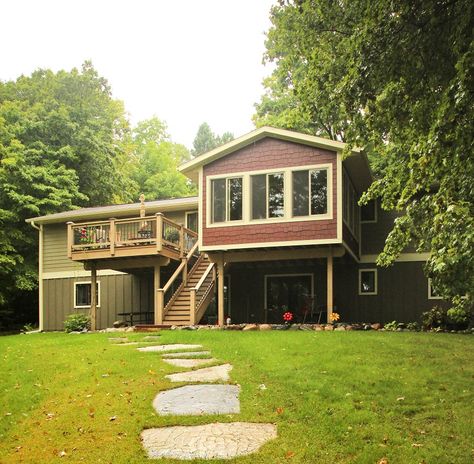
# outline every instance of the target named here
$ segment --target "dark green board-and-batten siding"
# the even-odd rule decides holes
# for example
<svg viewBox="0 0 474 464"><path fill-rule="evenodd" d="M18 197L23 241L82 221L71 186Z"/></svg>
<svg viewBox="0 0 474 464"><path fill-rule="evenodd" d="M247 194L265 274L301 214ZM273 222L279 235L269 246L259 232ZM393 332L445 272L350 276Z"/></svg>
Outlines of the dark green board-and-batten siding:
<svg viewBox="0 0 474 464"><path fill-rule="evenodd" d="M145 274L138 276L126 274L107 276L99 276L100 288L100 307L97 311L97 325L99 329L112 326L114 321L123 319L118 313L130 311L140 311L144 312L153 310L153 283L152 276ZM69 314L80 312L89 312L88 308L74 309L74 282L89 282L90 278L84 278L65 278L44 280L44 330L64 330L64 321Z"/></svg>

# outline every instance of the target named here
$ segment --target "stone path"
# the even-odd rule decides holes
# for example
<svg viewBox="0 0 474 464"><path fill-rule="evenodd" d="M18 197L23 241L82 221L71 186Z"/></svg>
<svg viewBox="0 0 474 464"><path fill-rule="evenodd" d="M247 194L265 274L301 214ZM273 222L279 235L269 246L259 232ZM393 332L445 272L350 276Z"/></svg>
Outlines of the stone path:
<svg viewBox="0 0 474 464"><path fill-rule="evenodd" d="M227 459L256 452L266 441L276 438L276 426L272 424L262 424L234 422L236 423L218 423L195 426L177 426L144 430L141 435L146 450L150 458L169 458L189 460L194 459Z"/></svg>
<svg viewBox="0 0 474 464"><path fill-rule="evenodd" d="M196 367L207 364L217 361L215 358L199 359L180 359L170 358L168 359L163 359L164 362L171 365L178 367L185 368L191 368Z"/></svg>
<svg viewBox="0 0 474 464"><path fill-rule="evenodd" d="M230 380L229 372L232 370L232 366L229 364L225 364L216 366L185 372L167 375L165 377L169 379L172 382L205 382L226 381Z"/></svg>
<svg viewBox="0 0 474 464"><path fill-rule="evenodd" d="M277 427L273 424L233 422L191 426L176 426L147 429L141 433L142 443L150 459L171 458L184 460L201 459L227 459L255 452L268 441L277 437ZM234 385L211 384L189 385L157 393L152 405L159 415L165 416L174 415L197 415L238 414L240 410L239 394L241 387ZM163 361L178 367L191 368L216 361L216 359L191 359L198 356L210 355L210 351L191 351L202 347L201 345L183 344L170 344L136 348L142 352L161 352ZM229 373L233 366L229 363L220 365L166 375L171 382L205 382L230 381ZM166 351L189 350L185 352L167 354Z"/></svg>
<svg viewBox="0 0 474 464"><path fill-rule="evenodd" d="M154 409L161 415L182 415L225 414L236 414L240 412L240 403L238 399L240 387L232 385L191 385L161 392L156 396L153 402Z"/></svg>

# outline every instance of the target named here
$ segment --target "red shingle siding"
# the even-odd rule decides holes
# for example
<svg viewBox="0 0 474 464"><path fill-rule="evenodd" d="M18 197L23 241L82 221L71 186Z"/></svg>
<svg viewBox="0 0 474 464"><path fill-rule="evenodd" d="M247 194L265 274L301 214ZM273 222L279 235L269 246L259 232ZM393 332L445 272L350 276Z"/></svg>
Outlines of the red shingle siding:
<svg viewBox="0 0 474 464"><path fill-rule="evenodd" d="M335 239L337 235L337 189L336 185L337 173L336 153L326 150L275 139L267 138L217 160L204 167L202 185L203 216L202 241L204 246L234 245L239 244L308 240L327 239ZM206 228L206 193L207 176L268 169L274 169L317 164L332 163L333 180L333 220L299 221L249 225L243 225Z"/></svg>

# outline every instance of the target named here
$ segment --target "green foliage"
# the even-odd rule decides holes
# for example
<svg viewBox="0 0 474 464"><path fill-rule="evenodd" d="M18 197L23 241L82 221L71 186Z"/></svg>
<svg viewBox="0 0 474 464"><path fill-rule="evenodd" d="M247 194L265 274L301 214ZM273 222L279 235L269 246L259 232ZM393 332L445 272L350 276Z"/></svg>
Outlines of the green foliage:
<svg viewBox="0 0 474 464"><path fill-rule="evenodd" d="M410 322L406 324L406 328L410 331L419 331L420 329L420 327L418 323L416 322Z"/></svg>
<svg viewBox="0 0 474 464"><path fill-rule="evenodd" d="M147 200L151 200L190 196L196 194L196 188L186 177L177 170L180 164L190 159L190 155L185 146L171 142L166 124L154 116L153 118L140 122L133 131L131 143L132 161L129 167L130 178L134 183L133 191L135 200L142 192Z"/></svg>
<svg viewBox="0 0 474 464"><path fill-rule="evenodd" d="M378 177L360 202L379 197L383 208L401 212L377 264L389 266L409 243L421 252L431 252L425 269L440 293L458 305L460 295L467 295L466 308L472 313L474 280L474 160L473 156L474 112L474 46L473 33L474 3L468 0L449 2L430 0L419 3L387 0L339 2L324 0L288 0L273 6L271 14L272 27L267 35L265 60L276 64L271 77L266 80L267 92L258 105L255 120L258 125L268 123L342 140L364 148Z"/></svg>
<svg viewBox="0 0 474 464"><path fill-rule="evenodd" d="M431 310L422 313L422 325L425 330L433 329L438 328L445 328L447 321L447 311L443 308L438 306L434 306Z"/></svg>
<svg viewBox="0 0 474 464"><path fill-rule="evenodd" d="M24 222L26 218L53 213L78 207L126 201L129 183L122 172L127 154L123 142L129 129L122 103L112 99L111 92L106 80L98 75L90 63L86 62L80 70L54 72L47 70L38 70L30 76L22 76L13 82L0 82L0 282L0 315L5 316L8 307L19 315L21 307L11 307L21 294L32 294L37 284L37 232ZM32 313L27 320L34 318Z"/></svg>
<svg viewBox="0 0 474 464"><path fill-rule="evenodd" d="M383 327L385 331L396 331L398 328L398 323L395 321L391 321L391 322L384 324L384 326Z"/></svg>
<svg viewBox="0 0 474 464"><path fill-rule="evenodd" d="M193 142L193 149L191 150L192 156L197 156L213 149L234 139L233 133L226 132L219 136L213 133L208 123L204 122L200 126Z"/></svg>
<svg viewBox="0 0 474 464"><path fill-rule="evenodd" d="M71 314L65 319L64 324L65 332L69 333L75 331L79 332L85 330L85 329L90 330L90 318L87 314L77 313L75 314Z"/></svg>

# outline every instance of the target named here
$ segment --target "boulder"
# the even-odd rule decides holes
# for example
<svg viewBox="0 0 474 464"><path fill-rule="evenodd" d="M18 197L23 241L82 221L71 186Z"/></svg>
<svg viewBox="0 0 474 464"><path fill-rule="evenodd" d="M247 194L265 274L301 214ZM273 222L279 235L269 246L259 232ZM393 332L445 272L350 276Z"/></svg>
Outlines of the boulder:
<svg viewBox="0 0 474 464"><path fill-rule="evenodd" d="M324 330L327 331L332 331L334 330L334 326L330 324L328 324L324 326Z"/></svg>
<svg viewBox="0 0 474 464"><path fill-rule="evenodd" d="M258 330L258 326L255 324L246 324L243 329L243 331L254 331Z"/></svg>
<svg viewBox="0 0 474 464"><path fill-rule="evenodd" d="M129 325L124 321L120 321L118 320L114 322L113 325L114 328L119 328L126 327Z"/></svg>
<svg viewBox="0 0 474 464"><path fill-rule="evenodd" d="M345 331L346 329L345 327L341 325L341 326L336 327L334 330L337 331Z"/></svg>
<svg viewBox="0 0 474 464"><path fill-rule="evenodd" d="M262 331L267 331L272 330L272 326L269 324L260 324L259 326L259 330Z"/></svg>
<svg viewBox="0 0 474 464"><path fill-rule="evenodd" d="M319 324L315 324L313 327L313 330L316 331L323 331L324 329L324 327Z"/></svg>
<svg viewBox="0 0 474 464"><path fill-rule="evenodd" d="M383 326L379 323L374 323L370 325L373 330L380 330L382 327Z"/></svg>

